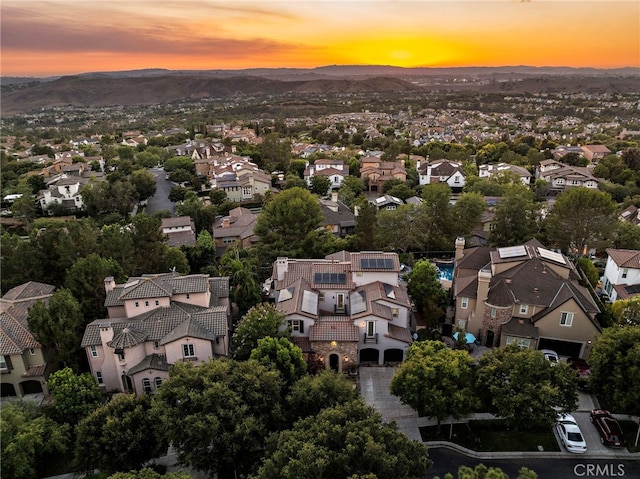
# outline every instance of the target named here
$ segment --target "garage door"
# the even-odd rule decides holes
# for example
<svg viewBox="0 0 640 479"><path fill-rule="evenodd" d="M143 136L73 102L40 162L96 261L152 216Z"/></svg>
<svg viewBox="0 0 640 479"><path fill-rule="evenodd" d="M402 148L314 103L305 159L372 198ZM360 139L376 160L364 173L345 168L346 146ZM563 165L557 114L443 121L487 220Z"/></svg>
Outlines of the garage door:
<svg viewBox="0 0 640 479"><path fill-rule="evenodd" d="M538 349L550 349L555 351L561 356L575 357L579 357L583 343L564 341L550 339L544 338L540 338Z"/></svg>

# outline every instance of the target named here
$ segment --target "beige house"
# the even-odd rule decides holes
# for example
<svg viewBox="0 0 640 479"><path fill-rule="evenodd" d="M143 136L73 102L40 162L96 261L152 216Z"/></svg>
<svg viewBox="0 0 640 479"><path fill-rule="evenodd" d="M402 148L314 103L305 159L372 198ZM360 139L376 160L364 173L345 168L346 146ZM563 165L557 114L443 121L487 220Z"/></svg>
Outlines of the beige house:
<svg viewBox="0 0 640 479"><path fill-rule="evenodd" d="M217 218L212 227L213 237L216 247L216 255L221 257L229 246L237 243L239 250L253 246L257 242L257 238L253 232L257 219L257 215L252 213L248 208L237 207L229 211L227 216Z"/></svg>
<svg viewBox="0 0 640 479"><path fill-rule="evenodd" d="M284 257L278 258L273 267L271 295L277 309L284 313L292 332L293 340L306 352L312 352L329 368L339 371L347 369L352 365L364 363L381 364L404 361L408 346L413 342L412 334L415 328L411 305L405 286L399 282L400 265L397 253L370 252L352 253L342 251L320 259L292 259Z"/></svg>
<svg viewBox="0 0 640 479"><path fill-rule="evenodd" d="M360 159L360 177L368 182L368 190L372 192L382 191L384 182L393 179L398 179L402 181L406 181L406 170L402 162L384 161L380 158L376 156L367 156Z"/></svg>
<svg viewBox="0 0 640 479"><path fill-rule="evenodd" d="M51 285L31 281L11 289L0 299L0 384L2 397L24 396L31 394L47 394L46 380L52 371L53 366L43 348L30 331L28 327L28 311L37 301L42 301L46 304L56 288Z"/></svg>
<svg viewBox="0 0 640 479"><path fill-rule="evenodd" d="M180 217L163 218L161 221L161 231L167 238L167 244L173 247L188 246L192 246L196 244L196 229L194 220L189 216L178 216Z"/></svg>
<svg viewBox="0 0 640 479"><path fill-rule="evenodd" d="M523 245L501 248L491 248L483 246L464 249L464 239L460 238L456 242L456 252L453 288L455 303L455 326L474 334L484 346L493 347L516 343L524 347L536 349L552 349L565 356L588 357L593 340L600 334L601 328L595 317L600 310L587 290L578 283L580 277L575 267L566 256L545 248L538 240L531 240Z"/></svg>
<svg viewBox="0 0 640 479"><path fill-rule="evenodd" d="M105 279L107 318L94 321L87 326L81 344L86 351L91 371L101 387L108 391L134 392L139 395L153 392L168 376L169 366L179 361L192 361L199 364L216 357L228 355L230 317L228 277L211 277L201 274L181 276L176 273L169 273L130 278L125 284L116 284L112 276Z"/></svg>

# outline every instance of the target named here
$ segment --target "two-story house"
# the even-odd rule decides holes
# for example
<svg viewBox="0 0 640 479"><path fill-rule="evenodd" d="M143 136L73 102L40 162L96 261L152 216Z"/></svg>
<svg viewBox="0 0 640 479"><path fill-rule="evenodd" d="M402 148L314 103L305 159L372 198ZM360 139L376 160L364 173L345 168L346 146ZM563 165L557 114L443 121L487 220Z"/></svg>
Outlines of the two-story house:
<svg viewBox="0 0 640 479"><path fill-rule="evenodd" d="M228 355L229 347L230 307L229 302L229 278L198 274L181 276L176 273L168 273L129 278L125 284L116 284L112 276L105 278L107 318L93 321L86 327L81 346L85 348L91 371L101 387L108 391L134 392L139 395L152 392L168 377L169 366L179 361L191 361L200 364L216 357Z"/></svg>
<svg viewBox="0 0 640 479"><path fill-rule="evenodd" d="M533 175L525 168L521 166L504 163L499 163L497 164L483 164L478 167L479 175L480 178L494 178L499 177L504 174L509 173L520 177L520 180L524 186L529 186Z"/></svg>
<svg viewBox="0 0 640 479"><path fill-rule="evenodd" d="M291 329L294 342L301 344L304 350L313 352L329 368L340 372L353 364L367 363L382 364L389 362L402 362L405 358L406 350L413 341L412 334L415 330L410 301L405 286L399 282L400 262L396 253L371 252L351 253L342 251L320 259L294 259L283 257L278 258L273 266L271 295L274 299L276 308L285 314L285 318Z"/></svg>
<svg viewBox="0 0 640 479"><path fill-rule="evenodd" d="M596 164L603 158L611 153L610 149L604 145L585 145L581 147L584 157L592 163Z"/></svg>
<svg viewBox="0 0 640 479"><path fill-rule="evenodd" d="M24 396L31 394L49 394L45 383L54 366L42 346L35 338L29 329L27 320L29 309L40 300L46 305L56 288L52 285L31 281L8 290L0 300L0 384L2 397Z"/></svg>
<svg viewBox="0 0 640 479"><path fill-rule="evenodd" d="M238 207L230 210L228 215L223 217L218 217L212 225L213 238L216 245L216 255L219 257L223 255L226 250L230 245L237 244L239 249L249 248L257 242L257 238L253 232L258 216L246 208Z"/></svg>
<svg viewBox="0 0 640 479"><path fill-rule="evenodd" d="M312 165L307 164L303 176L308 185L311 186L311 179L315 176L324 176L330 179L330 190L338 189L341 185L345 177L349 175L349 166L344 164L344 162L338 160L320 159L315 161Z"/></svg>
<svg viewBox="0 0 640 479"><path fill-rule="evenodd" d="M163 218L161 221L161 231L167 238L167 245L173 247L188 246L192 246L196 244L196 229L194 220L189 216L178 216L180 217Z"/></svg>
<svg viewBox="0 0 640 479"><path fill-rule="evenodd" d="M561 192L570 188L583 187L597 189L602 180L593 176L591 168L585 167L575 167L569 166L554 160L544 160L539 163L536 172L536 177L547 181L554 192Z"/></svg>
<svg viewBox="0 0 640 479"><path fill-rule="evenodd" d="M602 282L602 288L608 295L610 300L613 302L619 299L628 299L635 296L640 295L640 251L636 250L618 249L611 248L606 250L608 255Z"/></svg>
<svg viewBox="0 0 640 479"><path fill-rule="evenodd" d="M322 212L324 218L321 224L322 227L330 231L334 236L343 237L354 233L356 225L356 218L354 214L345 204L338 200L338 194L333 192L330 199L319 199Z"/></svg>
<svg viewBox="0 0 640 479"><path fill-rule="evenodd" d="M406 181L406 170L402 162L387 161L383 161L380 157L370 154L360 159L360 176L368 186L368 190L372 192L382 191L384 183L392 179L397 179L401 181Z"/></svg>
<svg viewBox="0 0 640 479"><path fill-rule="evenodd" d="M460 193L466 182L466 174L462 167L462 163L444 159L432 161L422 164L419 161L415 164L419 174L419 181L420 185L427 185L437 183L447 183L454 193Z"/></svg>
<svg viewBox="0 0 640 479"><path fill-rule="evenodd" d="M537 349L550 348L565 356L588 357L593 340L600 334L601 328L595 317L599 309L587 289L579 284L580 276L575 267L566 256L545 248L538 240L532 240L522 245L500 248L482 246L465 249L465 238L457 238L456 247L453 292L455 303L455 326L471 332L486 346L491 347L516 343L523 347Z"/></svg>

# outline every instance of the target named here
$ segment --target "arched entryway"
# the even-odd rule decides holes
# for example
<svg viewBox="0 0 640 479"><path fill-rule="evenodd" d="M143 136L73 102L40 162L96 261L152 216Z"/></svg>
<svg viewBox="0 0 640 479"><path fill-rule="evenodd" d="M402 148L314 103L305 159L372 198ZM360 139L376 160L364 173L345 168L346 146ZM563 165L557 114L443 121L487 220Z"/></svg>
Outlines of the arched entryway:
<svg viewBox="0 0 640 479"><path fill-rule="evenodd" d="M39 381L35 380L28 380L20 383L20 386L24 395L31 394L39 394L43 393L42 385Z"/></svg>
<svg viewBox="0 0 640 479"><path fill-rule="evenodd" d="M488 347L493 347L494 345L494 341L495 335L493 331L492 330L488 330L486 336L486 340L485 345Z"/></svg>
<svg viewBox="0 0 640 479"><path fill-rule="evenodd" d="M122 379L123 391L126 392L132 392L133 390L133 384L131 378L123 373L122 375Z"/></svg>
<svg viewBox="0 0 640 479"><path fill-rule="evenodd" d="M337 372L339 371L339 355L337 354L330 354L329 359L329 367L333 370Z"/></svg>
<svg viewBox="0 0 640 479"><path fill-rule="evenodd" d="M1 383L0 386L0 396L3 397L7 397L16 396L16 393L14 385L9 383Z"/></svg>

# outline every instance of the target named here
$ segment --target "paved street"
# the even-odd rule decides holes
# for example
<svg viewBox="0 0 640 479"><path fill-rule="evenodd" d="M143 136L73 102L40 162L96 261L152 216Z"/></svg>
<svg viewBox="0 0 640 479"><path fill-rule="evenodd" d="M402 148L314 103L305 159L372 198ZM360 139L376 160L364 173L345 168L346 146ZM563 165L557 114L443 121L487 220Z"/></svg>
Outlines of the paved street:
<svg viewBox="0 0 640 479"><path fill-rule="evenodd" d="M175 212L175 204L170 201L168 197L173 185L171 181L165 179L166 172L162 169L156 168L152 168L147 171L153 174L156 179L157 190L155 195L153 197L148 199L145 211L149 214L164 210L170 211L174 216Z"/></svg>

